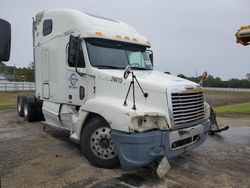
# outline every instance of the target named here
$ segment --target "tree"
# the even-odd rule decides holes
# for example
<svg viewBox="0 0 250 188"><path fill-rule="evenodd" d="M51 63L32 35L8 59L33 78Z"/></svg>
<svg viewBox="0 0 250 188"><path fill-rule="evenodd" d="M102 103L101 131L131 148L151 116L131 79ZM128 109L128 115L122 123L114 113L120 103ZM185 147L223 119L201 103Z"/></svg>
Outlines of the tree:
<svg viewBox="0 0 250 188"><path fill-rule="evenodd" d="M225 81L221 80L221 78L212 76L213 75L209 75L207 80L204 81L203 86L206 87L216 87L233 88L250 88L250 79L232 79ZM194 82L199 83L201 77L188 77L186 76L185 78ZM250 73L249 73L246 75L250 77ZM183 75L181 74L177 75L180 77Z"/></svg>
<svg viewBox="0 0 250 188"><path fill-rule="evenodd" d="M0 73L4 73L6 69L6 65L2 62L0 62Z"/></svg>
<svg viewBox="0 0 250 188"><path fill-rule="evenodd" d="M35 65L33 61L28 65L28 67L29 69L34 70L35 69Z"/></svg>
<svg viewBox="0 0 250 188"><path fill-rule="evenodd" d="M247 73L246 76L247 80L249 80L250 82L250 73Z"/></svg>

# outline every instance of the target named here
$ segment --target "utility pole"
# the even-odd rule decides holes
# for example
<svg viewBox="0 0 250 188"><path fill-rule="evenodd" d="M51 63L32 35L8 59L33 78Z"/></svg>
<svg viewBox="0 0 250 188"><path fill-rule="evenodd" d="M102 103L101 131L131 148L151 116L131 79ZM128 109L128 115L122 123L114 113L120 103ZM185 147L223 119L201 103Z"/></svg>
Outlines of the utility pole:
<svg viewBox="0 0 250 188"><path fill-rule="evenodd" d="M16 65L14 63L14 81L16 81L16 69L15 71Z"/></svg>

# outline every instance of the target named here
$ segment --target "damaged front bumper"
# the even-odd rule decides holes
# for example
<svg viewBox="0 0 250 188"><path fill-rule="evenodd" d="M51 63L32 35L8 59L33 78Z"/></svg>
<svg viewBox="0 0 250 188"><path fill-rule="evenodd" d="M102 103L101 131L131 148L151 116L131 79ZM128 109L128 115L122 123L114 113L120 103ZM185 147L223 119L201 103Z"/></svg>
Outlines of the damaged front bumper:
<svg viewBox="0 0 250 188"><path fill-rule="evenodd" d="M122 168L127 169L131 169L144 166L150 164L155 160L160 158L164 156L169 159L180 155L189 150L191 150L201 145L206 139L209 129L211 121L207 120L199 125L194 126L187 128L175 130L161 131L163 130L156 130L140 133L126 133L118 131L113 130L111 134L116 147L116 151L119 157Z"/></svg>

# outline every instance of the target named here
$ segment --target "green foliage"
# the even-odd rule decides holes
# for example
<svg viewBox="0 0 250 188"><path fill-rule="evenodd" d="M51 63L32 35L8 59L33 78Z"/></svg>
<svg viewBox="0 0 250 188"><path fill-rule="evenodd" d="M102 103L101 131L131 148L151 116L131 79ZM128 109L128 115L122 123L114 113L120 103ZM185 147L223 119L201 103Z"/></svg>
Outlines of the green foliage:
<svg viewBox="0 0 250 188"><path fill-rule="evenodd" d="M6 78L11 81L25 81L34 82L35 80L34 68L34 64L33 62L29 64L29 67L18 68L14 66L6 66L4 63L0 62L0 73L5 75Z"/></svg>
<svg viewBox="0 0 250 188"><path fill-rule="evenodd" d="M215 87L232 88L250 88L250 80L246 79L233 79L235 78L226 81L220 80L222 79L218 77L214 77L211 75L209 75L207 80L205 82L204 80L203 86L206 87ZM182 74L179 74L178 77L184 78L192 81L198 83L201 79L201 77L188 77Z"/></svg>
<svg viewBox="0 0 250 188"><path fill-rule="evenodd" d="M5 70L6 69L6 65L2 62L0 62L0 73L3 73Z"/></svg>
<svg viewBox="0 0 250 188"><path fill-rule="evenodd" d="M0 92L0 109L14 107L16 106L16 101L18 93L19 92Z"/></svg>
<svg viewBox="0 0 250 188"><path fill-rule="evenodd" d="M3 109L9 108L13 108L16 107L17 103L17 98L18 94L29 94L34 95L34 92L29 92L26 91L22 92L0 92L0 110Z"/></svg>
<svg viewBox="0 0 250 188"><path fill-rule="evenodd" d="M25 79L25 81L35 82L33 81L35 81L34 76L34 70L33 70L29 68L23 67L25 68L18 68L16 69L16 73L17 81L19 77L19 80Z"/></svg>
<svg viewBox="0 0 250 188"><path fill-rule="evenodd" d="M250 73L247 73L246 75L246 79L250 81Z"/></svg>
<svg viewBox="0 0 250 188"><path fill-rule="evenodd" d="M220 115L225 114L250 114L250 103L243 103L241 104L237 104L224 106L215 108L216 113Z"/></svg>
<svg viewBox="0 0 250 188"><path fill-rule="evenodd" d="M212 107L216 107L230 105L234 104L247 103L250 101L250 92L240 92L226 91L222 91L206 90L205 88L204 93L205 101L209 103Z"/></svg>

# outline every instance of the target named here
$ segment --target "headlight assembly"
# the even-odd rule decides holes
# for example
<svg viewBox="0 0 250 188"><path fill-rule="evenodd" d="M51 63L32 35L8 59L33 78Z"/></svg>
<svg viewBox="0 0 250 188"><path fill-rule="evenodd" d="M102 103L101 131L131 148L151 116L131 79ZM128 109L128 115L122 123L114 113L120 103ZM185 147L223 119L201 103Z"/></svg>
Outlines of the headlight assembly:
<svg viewBox="0 0 250 188"><path fill-rule="evenodd" d="M210 105L206 102L204 102L204 112L205 116L204 119L206 120L210 118Z"/></svg>

